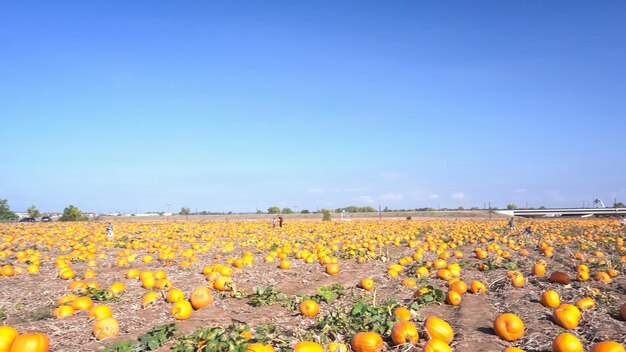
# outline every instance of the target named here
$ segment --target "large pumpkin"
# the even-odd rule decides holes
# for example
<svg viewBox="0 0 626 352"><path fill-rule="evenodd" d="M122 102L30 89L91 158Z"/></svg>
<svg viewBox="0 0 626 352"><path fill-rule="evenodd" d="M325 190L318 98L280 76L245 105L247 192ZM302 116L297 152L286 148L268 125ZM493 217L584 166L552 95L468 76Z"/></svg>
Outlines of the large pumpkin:
<svg viewBox="0 0 626 352"><path fill-rule="evenodd" d="M452 327L445 321L441 319L434 316L431 316L426 319L424 327L427 331L430 338L440 340L448 344L452 341L454 337L454 333Z"/></svg>
<svg viewBox="0 0 626 352"><path fill-rule="evenodd" d="M46 334L40 333L25 333L17 336L13 342L9 351L12 352L49 352L49 340Z"/></svg>
<svg viewBox="0 0 626 352"><path fill-rule="evenodd" d="M566 329L570 330L575 328L578 326L581 314L579 309L575 306L570 304L562 304L556 308L553 314L553 318L556 324Z"/></svg>
<svg viewBox="0 0 626 352"><path fill-rule="evenodd" d="M384 344L382 338L378 333L372 332L360 332L353 336L351 343L351 348L353 352L378 352L382 351Z"/></svg>
<svg viewBox="0 0 626 352"><path fill-rule="evenodd" d="M605 341L600 343L593 345L589 351L590 352L626 352L624 346L616 342L612 341Z"/></svg>
<svg viewBox="0 0 626 352"><path fill-rule="evenodd" d="M506 341L514 341L520 338L524 335L524 324L522 320L517 316L513 314L509 313L503 313L498 316L494 322L494 326L493 327L496 333L496 335Z"/></svg>
<svg viewBox="0 0 626 352"><path fill-rule="evenodd" d="M205 286L200 286L193 290L190 296L190 302L193 308L197 310L205 307L213 303L214 300L209 288Z"/></svg>
<svg viewBox="0 0 626 352"><path fill-rule="evenodd" d="M552 346L552 352L583 352L583 347L581 343L578 338L571 334L567 333L563 333L558 336L554 339Z"/></svg>
<svg viewBox="0 0 626 352"><path fill-rule="evenodd" d="M394 344L403 344L407 343L416 344L419 339L419 335L417 327L413 323L409 321L400 321L394 325L391 331L391 337Z"/></svg>
<svg viewBox="0 0 626 352"><path fill-rule="evenodd" d="M7 352L15 339L19 334L17 330L14 328L10 326L0 326L0 352Z"/></svg>

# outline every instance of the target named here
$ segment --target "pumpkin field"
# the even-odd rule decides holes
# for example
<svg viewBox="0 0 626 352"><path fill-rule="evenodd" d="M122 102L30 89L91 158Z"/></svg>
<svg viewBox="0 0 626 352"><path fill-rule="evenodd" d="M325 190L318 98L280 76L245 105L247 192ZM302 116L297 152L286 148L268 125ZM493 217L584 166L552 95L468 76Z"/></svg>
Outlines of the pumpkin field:
<svg viewBox="0 0 626 352"><path fill-rule="evenodd" d="M243 351L317 352L434 351L623 352L626 339L626 234L616 219L518 219L517 229L532 228L532 234L509 228L503 219L429 220L287 221L282 228L266 222L114 222L114 236L107 239L106 222L0 223L0 351L108 351L125 352L150 351Z"/></svg>

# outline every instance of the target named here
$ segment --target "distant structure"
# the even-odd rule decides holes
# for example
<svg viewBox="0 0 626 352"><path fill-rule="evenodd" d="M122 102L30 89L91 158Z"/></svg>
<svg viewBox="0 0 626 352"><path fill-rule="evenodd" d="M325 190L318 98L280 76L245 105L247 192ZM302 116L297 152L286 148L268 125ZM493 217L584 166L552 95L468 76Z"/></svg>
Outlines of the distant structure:
<svg viewBox="0 0 626 352"><path fill-rule="evenodd" d="M606 208L606 207L602 201L603 200L597 199L595 199L593 203L594 203L594 207L597 208Z"/></svg>
<svg viewBox="0 0 626 352"><path fill-rule="evenodd" d="M349 221L350 219L350 213L349 213L344 210L341 213L341 220L345 221Z"/></svg>
<svg viewBox="0 0 626 352"><path fill-rule="evenodd" d="M604 207L600 208L563 208L541 209L529 209L507 210L500 210L495 212L497 213L511 217L543 218L564 218L568 217L579 218L585 218L594 216L599 217L622 217L626 216L626 208L609 208Z"/></svg>

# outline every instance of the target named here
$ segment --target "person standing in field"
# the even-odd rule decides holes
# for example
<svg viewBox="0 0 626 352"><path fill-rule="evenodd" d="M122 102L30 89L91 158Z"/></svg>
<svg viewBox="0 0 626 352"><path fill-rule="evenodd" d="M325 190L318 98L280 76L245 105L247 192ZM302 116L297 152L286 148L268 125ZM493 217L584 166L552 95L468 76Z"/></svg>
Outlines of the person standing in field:
<svg viewBox="0 0 626 352"><path fill-rule="evenodd" d="M280 215L278 216L279 222L279 227L281 227L282 229L283 223L283 219L282 215Z"/></svg>
<svg viewBox="0 0 626 352"><path fill-rule="evenodd" d="M275 228L276 224L276 221L274 216L271 221L272 227L273 228Z"/></svg>
<svg viewBox="0 0 626 352"><path fill-rule="evenodd" d="M106 228L107 236L106 234L107 239L112 239L114 236L113 227L110 222Z"/></svg>
<svg viewBox="0 0 626 352"><path fill-rule="evenodd" d="M514 223L514 219L513 217L509 219L509 224L508 222L510 230L515 230L515 231L517 230Z"/></svg>

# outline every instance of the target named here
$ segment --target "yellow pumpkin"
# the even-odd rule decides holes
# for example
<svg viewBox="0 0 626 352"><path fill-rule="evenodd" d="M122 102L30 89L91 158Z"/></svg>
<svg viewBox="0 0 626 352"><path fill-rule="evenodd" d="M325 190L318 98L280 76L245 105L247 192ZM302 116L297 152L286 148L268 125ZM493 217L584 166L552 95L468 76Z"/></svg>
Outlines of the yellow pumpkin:
<svg viewBox="0 0 626 352"><path fill-rule="evenodd" d="M19 334L17 330L14 328L10 326L0 326L0 352L7 352L15 339Z"/></svg>
<svg viewBox="0 0 626 352"><path fill-rule="evenodd" d="M426 319L424 326L427 332L430 339L437 339L442 341L448 344L452 341L454 337L454 333L452 327L444 320L434 316L431 316Z"/></svg>
<svg viewBox="0 0 626 352"><path fill-rule="evenodd" d="M100 340L119 335L119 323L115 318L111 317L107 317L97 321L94 325L93 333L96 338Z"/></svg>
<svg viewBox="0 0 626 352"><path fill-rule="evenodd" d="M246 349L246 352L274 352L274 348L270 345L266 345L261 343L254 343L249 345L248 345Z"/></svg>
<svg viewBox="0 0 626 352"><path fill-rule="evenodd" d="M175 303L174 304L171 311L172 316L176 319L180 320L184 320L188 319L191 315L193 309L191 305L188 301L184 300L182 300Z"/></svg>
<svg viewBox="0 0 626 352"><path fill-rule="evenodd" d="M580 341L574 335L567 333L563 333L558 336L554 339L552 346L552 352L583 352L583 347Z"/></svg>
<svg viewBox="0 0 626 352"><path fill-rule="evenodd" d="M324 352L324 348L320 344L313 342L305 341L301 341L303 342L299 342L294 346L293 351L296 352Z"/></svg>
<svg viewBox="0 0 626 352"><path fill-rule="evenodd" d="M578 325L581 314L579 309L575 306L570 304L562 304L556 308L553 314L553 318L556 324L564 328L570 330L576 328Z"/></svg>
<svg viewBox="0 0 626 352"><path fill-rule="evenodd" d="M544 291L541 297L541 302L545 307L554 308L558 307L560 304L560 298L559 294L555 291L554 290Z"/></svg>
<svg viewBox="0 0 626 352"><path fill-rule="evenodd" d="M576 307L578 307L580 309L590 309L594 307L595 307L595 303L594 299L589 297L584 297L586 298L579 299L576 303Z"/></svg>

